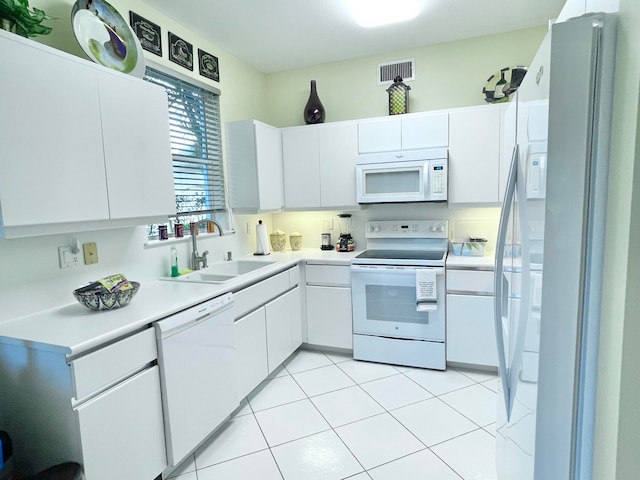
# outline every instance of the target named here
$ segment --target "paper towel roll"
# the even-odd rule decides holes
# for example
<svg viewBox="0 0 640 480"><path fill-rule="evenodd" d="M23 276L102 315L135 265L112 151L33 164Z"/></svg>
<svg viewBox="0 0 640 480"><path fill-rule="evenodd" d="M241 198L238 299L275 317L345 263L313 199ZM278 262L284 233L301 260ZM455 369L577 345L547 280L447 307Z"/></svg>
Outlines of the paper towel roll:
<svg viewBox="0 0 640 480"><path fill-rule="evenodd" d="M270 255L269 245L269 241L266 226L262 223L261 219L256 227L256 250L255 255Z"/></svg>

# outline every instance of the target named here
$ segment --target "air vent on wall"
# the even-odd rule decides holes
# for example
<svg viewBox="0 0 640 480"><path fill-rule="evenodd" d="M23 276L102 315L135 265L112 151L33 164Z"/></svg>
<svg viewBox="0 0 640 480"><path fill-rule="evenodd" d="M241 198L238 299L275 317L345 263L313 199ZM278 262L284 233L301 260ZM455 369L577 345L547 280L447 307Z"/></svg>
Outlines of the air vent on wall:
<svg viewBox="0 0 640 480"><path fill-rule="evenodd" d="M378 64L378 83L379 85L392 83L395 77L398 76L402 77L403 81L415 80L415 59L406 59L404 60L400 60Z"/></svg>

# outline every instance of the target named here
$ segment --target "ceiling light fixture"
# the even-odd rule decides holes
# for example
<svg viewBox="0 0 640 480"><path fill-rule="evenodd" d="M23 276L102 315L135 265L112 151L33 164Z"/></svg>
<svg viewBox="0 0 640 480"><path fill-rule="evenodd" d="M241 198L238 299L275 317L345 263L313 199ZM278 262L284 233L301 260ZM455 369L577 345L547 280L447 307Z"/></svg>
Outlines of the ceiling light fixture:
<svg viewBox="0 0 640 480"><path fill-rule="evenodd" d="M373 27L406 21L415 18L420 12L420 0L394 0L391 2L388 0L346 0L358 24L363 27Z"/></svg>

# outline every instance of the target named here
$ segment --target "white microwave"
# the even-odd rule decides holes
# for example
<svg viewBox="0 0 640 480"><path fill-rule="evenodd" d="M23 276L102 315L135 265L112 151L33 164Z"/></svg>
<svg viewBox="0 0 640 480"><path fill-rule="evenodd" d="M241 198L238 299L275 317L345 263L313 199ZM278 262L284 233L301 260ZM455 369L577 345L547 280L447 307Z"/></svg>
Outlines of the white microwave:
<svg viewBox="0 0 640 480"><path fill-rule="evenodd" d="M361 204L372 203L415 202L447 202L448 180L448 149L430 149L399 152L390 152L360 155L356 167L357 202Z"/></svg>

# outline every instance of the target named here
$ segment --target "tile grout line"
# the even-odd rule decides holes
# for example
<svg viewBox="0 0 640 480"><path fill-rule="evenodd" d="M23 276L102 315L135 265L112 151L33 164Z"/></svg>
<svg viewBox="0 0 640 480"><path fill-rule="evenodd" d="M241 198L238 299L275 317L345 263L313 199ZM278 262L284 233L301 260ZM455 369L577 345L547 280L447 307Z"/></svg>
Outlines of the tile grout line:
<svg viewBox="0 0 640 480"><path fill-rule="evenodd" d="M342 438L328 420L322 413L315 404L311 398L307 394L307 398L319 414L329 426L331 430L345 447L360 466L362 469L362 471L366 473L367 470L364 467L360 461L356 456L346 444ZM293 379L303 391L304 393L304 390L298 383L295 378L292 377ZM349 378L355 383L355 381L349 377ZM351 386L349 387L345 387L347 388L351 388ZM356 385L358 385L357 382ZM305 394L306 396L306 391ZM329 393L331 392L326 392Z"/></svg>

